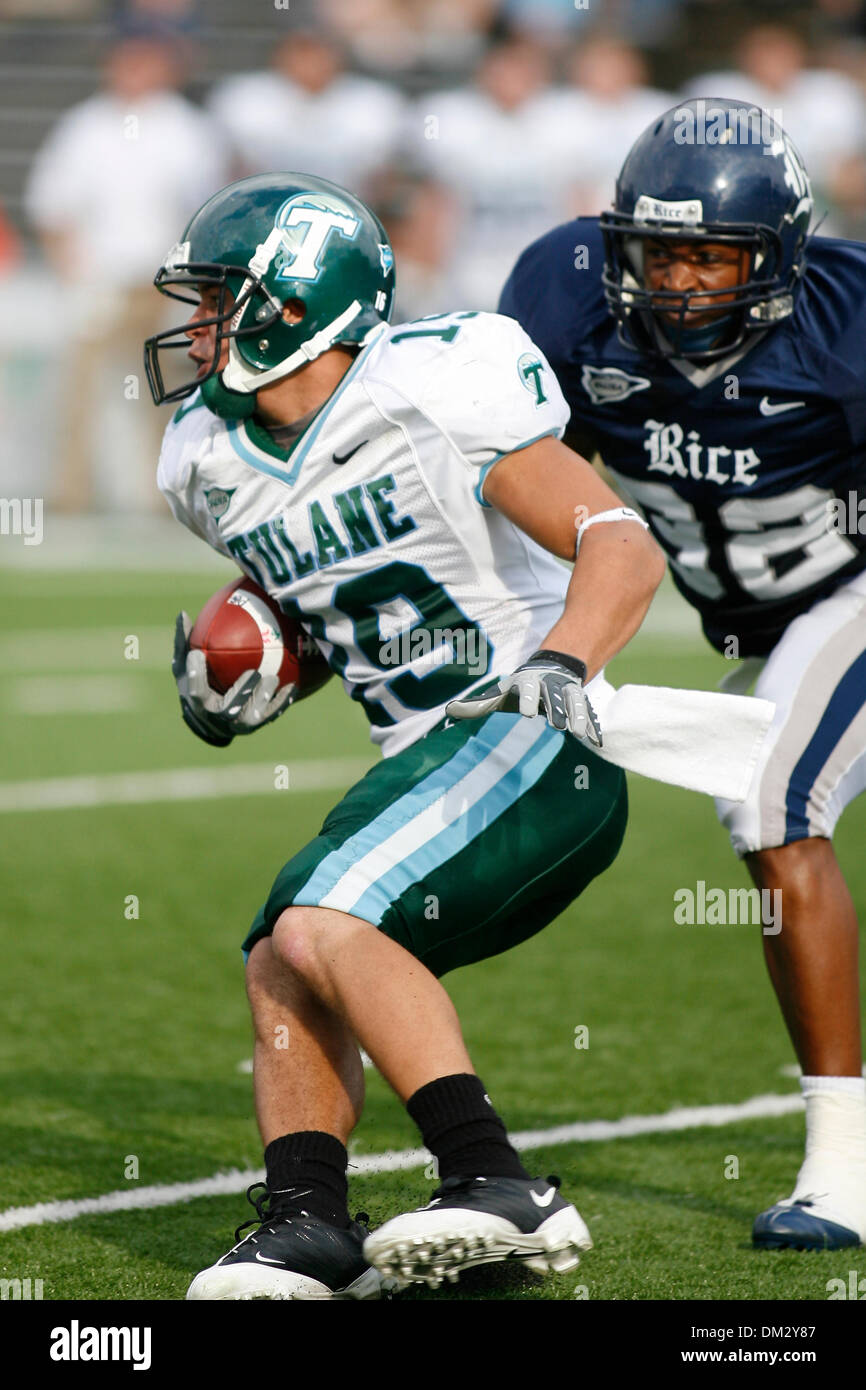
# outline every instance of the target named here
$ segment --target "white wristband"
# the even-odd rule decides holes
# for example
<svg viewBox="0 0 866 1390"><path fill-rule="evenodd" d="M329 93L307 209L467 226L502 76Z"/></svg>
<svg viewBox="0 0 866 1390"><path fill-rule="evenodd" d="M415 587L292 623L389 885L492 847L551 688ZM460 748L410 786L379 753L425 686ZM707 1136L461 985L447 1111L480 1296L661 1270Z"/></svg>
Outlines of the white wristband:
<svg viewBox="0 0 866 1390"><path fill-rule="evenodd" d="M621 507L593 515L583 522L578 530L575 551L575 558L579 552L582 536L587 529L596 523L626 521L634 521L649 530L648 524L633 509L626 507Z"/></svg>

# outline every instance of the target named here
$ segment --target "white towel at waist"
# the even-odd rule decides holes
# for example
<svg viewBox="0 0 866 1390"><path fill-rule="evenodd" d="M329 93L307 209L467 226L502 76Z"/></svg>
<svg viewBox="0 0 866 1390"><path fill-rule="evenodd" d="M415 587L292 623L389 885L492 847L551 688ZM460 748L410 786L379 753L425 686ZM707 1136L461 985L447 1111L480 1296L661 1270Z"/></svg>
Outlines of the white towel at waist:
<svg viewBox="0 0 866 1390"><path fill-rule="evenodd" d="M603 758L626 769L665 782L736 802L745 800L762 744L776 710L773 701L714 692L636 685L614 688L601 672L587 685L587 694L597 714L603 735L603 748L593 750Z"/></svg>

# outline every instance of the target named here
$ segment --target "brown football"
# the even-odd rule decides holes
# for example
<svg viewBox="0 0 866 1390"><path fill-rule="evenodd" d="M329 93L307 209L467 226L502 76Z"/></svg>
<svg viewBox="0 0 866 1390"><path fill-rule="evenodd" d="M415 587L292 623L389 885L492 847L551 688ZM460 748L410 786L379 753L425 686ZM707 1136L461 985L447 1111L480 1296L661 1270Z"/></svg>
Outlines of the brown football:
<svg viewBox="0 0 866 1390"><path fill-rule="evenodd" d="M329 678L331 672L318 646L293 619L282 612L276 602L250 578L241 578L226 585L211 597L198 615L190 635L190 646L205 652L209 683L216 692L225 693L247 670L258 670L263 676L275 674L279 677L279 689L290 683L298 687L295 700L316 692Z"/></svg>

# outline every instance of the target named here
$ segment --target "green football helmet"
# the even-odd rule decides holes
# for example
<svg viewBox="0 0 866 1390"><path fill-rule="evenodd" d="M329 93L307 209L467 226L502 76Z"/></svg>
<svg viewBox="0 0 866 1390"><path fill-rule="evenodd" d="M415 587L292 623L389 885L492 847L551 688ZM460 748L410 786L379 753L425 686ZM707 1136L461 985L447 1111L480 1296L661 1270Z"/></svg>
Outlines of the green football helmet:
<svg viewBox="0 0 866 1390"><path fill-rule="evenodd" d="M180 242L172 248L154 280L157 290L172 297L198 306L201 289L214 286L219 293L214 316L196 319L196 328L216 326L213 357L191 380L166 388L159 353L190 348L189 323L150 337L145 344L145 370L155 404L186 398L200 386L206 403L215 413L233 419L253 414L257 389L285 377L338 343L362 344L371 332L391 318L395 290L394 254L379 219L355 196L322 178L294 173L258 175L235 182L212 196L191 219ZM287 322L282 311L287 301L298 301L299 322ZM224 371L218 371L225 342L230 350Z"/></svg>

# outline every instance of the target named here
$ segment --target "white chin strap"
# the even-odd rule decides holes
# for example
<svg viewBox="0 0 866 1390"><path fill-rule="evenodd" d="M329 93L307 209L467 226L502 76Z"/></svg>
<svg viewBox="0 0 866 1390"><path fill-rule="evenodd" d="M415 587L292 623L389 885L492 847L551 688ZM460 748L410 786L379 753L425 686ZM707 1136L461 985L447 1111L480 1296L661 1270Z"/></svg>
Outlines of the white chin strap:
<svg viewBox="0 0 866 1390"><path fill-rule="evenodd" d="M250 394L289 375L303 365L314 360L334 345L348 327L362 312L361 302L355 299L341 315L317 333L288 358L268 370L262 371L247 364L238 350L237 339L231 338L229 345L229 361L222 375L223 382L228 389L244 394Z"/></svg>

